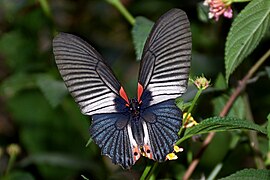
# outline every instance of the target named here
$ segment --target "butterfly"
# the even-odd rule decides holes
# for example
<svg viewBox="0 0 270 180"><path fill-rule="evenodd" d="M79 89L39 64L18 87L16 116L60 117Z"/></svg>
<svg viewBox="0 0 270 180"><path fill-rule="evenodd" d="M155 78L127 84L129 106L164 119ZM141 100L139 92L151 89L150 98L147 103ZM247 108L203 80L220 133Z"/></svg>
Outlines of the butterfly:
<svg viewBox="0 0 270 180"><path fill-rule="evenodd" d="M131 168L139 158L143 155L155 161L162 162L166 160L166 155L173 151L173 147L178 138L177 134L181 126L182 116L182 112L176 105L174 100L185 92L187 88L192 48L190 26L186 13L179 9L172 9L160 17L154 25L145 43L141 60L140 65L136 98L129 99L124 89L114 75L111 69L105 62L100 54L89 44L77 36L65 33L60 33L53 39L53 50L57 66L64 81L69 91L79 106L82 113L92 117L92 123L90 129L90 133L93 140L101 149L101 153L111 158L113 163L118 164L125 169Z"/></svg>

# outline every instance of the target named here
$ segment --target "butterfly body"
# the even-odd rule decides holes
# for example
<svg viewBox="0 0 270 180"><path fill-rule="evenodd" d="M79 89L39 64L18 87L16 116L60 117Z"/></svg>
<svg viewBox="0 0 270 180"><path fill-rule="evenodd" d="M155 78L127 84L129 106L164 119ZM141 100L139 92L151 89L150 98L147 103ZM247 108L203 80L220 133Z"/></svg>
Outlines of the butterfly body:
<svg viewBox="0 0 270 180"><path fill-rule="evenodd" d="M191 55L191 36L188 19L185 13L179 9L172 9L159 18L155 24L145 44L141 60L136 98L129 99L124 89L113 74L112 70L107 65L99 53L90 45L77 36L65 33L61 33L53 40L53 48L57 66L64 81L68 89L78 104L83 114L88 115L92 117L92 123L90 129L90 133L93 140L101 149L101 153L111 158L113 163L121 165L124 168L130 168L142 155L159 162L166 161L166 155L173 151L173 146L178 138L177 134L181 126L182 116L182 112L175 104L174 99L182 95L186 90L187 86Z"/></svg>

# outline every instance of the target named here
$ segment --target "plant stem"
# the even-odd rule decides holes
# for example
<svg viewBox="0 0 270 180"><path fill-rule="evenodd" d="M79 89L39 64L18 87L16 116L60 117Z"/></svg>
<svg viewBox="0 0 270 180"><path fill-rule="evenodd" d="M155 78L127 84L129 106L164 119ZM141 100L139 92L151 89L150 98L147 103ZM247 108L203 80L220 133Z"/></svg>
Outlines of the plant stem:
<svg viewBox="0 0 270 180"><path fill-rule="evenodd" d="M120 0L107 0L107 2L111 4L117 8L120 12L127 20L131 25L134 25L135 24L135 20L134 18L123 5Z"/></svg>
<svg viewBox="0 0 270 180"><path fill-rule="evenodd" d="M9 175L8 174L14 163L16 159L16 155L15 154L11 154L8 162L7 168L5 174L5 175Z"/></svg>
<svg viewBox="0 0 270 180"><path fill-rule="evenodd" d="M155 171L158 166L158 162L155 162L153 166L152 165L152 169L150 166L151 170L146 177L145 180L149 180L151 178ZM140 178L140 180L144 180L142 179Z"/></svg>
<svg viewBox="0 0 270 180"><path fill-rule="evenodd" d="M152 167L151 165L147 165L145 169L144 170L143 174L141 175L140 180L144 180L147 176Z"/></svg>
<svg viewBox="0 0 270 180"><path fill-rule="evenodd" d="M212 171L207 179L208 180L212 180L216 179L217 174L219 173L223 166L223 163L219 163L219 165L218 163Z"/></svg>
<svg viewBox="0 0 270 180"><path fill-rule="evenodd" d="M184 124L188 116L192 111L197 101L203 90L204 89L199 89L196 94L189 109L188 110L187 114L186 115L183 120L183 122Z"/></svg>
<svg viewBox="0 0 270 180"><path fill-rule="evenodd" d="M230 97L223 109L220 113L220 116L223 117L228 113L231 107L238 96L239 96L246 86L247 82L254 74L258 69L266 60L270 55L270 48L256 63L248 72L243 79L239 82L237 87L233 93ZM197 166L199 162L201 157L213 138L215 134L214 132L210 132L204 141L201 148L195 158L189 166L187 170L184 175L183 180L188 180Z"/></svg>
<svg viewBox="0 0 270 180"><path fill-rule="evenodd" d="M250 145L254 153L254 158L256 165L258 169L265 169L265 167L263 159L262 159L259 147L258 137L257 136L257 132L255 131L249 131L248 133L250 141ZM254 123L254 119L252 114L250 105L249 100L247 95L245 95L244 98L246 112L246 116L247 120Z"/></svg>
<svg viewBox="0 0 270 180"><path fill-rule="evenodd" d="M191 105L188 110L188 112L187 112L185 117L184 118L182 122L182 126L179 131L178 134L178 135L182 135L181 134L184 128L183 127L183 126L186 122L188 116L192 111L197 101L203 90L204 89L198 89L198 90L193 100Z"/></svg>
<svg viewBox="0 0 270 180"><path fill-rule="evenodd" d="M48 4L47 0L39 0L39 2L41 6L42 9L47 17L51 18L52 17L51 14L50 8Z"/></svg>

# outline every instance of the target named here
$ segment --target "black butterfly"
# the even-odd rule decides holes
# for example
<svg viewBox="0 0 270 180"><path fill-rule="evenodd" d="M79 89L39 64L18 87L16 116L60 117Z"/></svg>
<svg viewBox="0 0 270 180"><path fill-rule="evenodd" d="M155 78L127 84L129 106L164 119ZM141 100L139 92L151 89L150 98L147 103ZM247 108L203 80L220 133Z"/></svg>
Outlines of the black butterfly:
<svg viewBox="0 0 270 180"><path fill-rule="evenodd" d="M174 99L180 96L186 91L189 73L191 54L191 37L190 26L186 13L179 9L172 9L159 18L153 27L144 47L139 73L137 98L129 99L126 94L123 88L113 74L99 53L90 45L78 37L70 34L60 33L53 41L53 48L57 66L62 76L69 91L79 106L83 114L92 116L92 124L90 130L92 138L97 145L101 148L102 154L109 156L115 164L119 164L124 168L129 168L139 159L142 154L153 160L161 162L166 160L166 155L173 151L173 147L178 138L177 134L181 125L182 117L182 113L175 104Z"/></svg>

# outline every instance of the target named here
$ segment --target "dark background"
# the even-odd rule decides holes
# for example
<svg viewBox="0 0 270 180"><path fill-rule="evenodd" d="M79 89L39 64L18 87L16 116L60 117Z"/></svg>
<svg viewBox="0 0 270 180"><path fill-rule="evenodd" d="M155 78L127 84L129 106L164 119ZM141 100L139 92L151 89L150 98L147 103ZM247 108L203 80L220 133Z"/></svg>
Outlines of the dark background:
<svg viewBox="0 0 270 180"><path fill-rule="evenodd" d="M140 177L142 171L147 163L154 163L142 157L130 171L124 171L118 166L112 164L110 159L100 155L100 149L93 143L85 147L89 137L88 131L92 118L81 115L79 109L72 98L67 92L56 67L52 51L52 40L56 32L68 32L79 36L86 40L97 49L112 68L120 82L125 88L130 97L135 96L139 64L136 58L131 33L132 26L126 20L112 5L105 1L97 0L80 0L76 1L68 0L48 1L51 11L49 16L45 14L38 1L30 0L0 0L0 148L4 151L0 156L0 176L4 171L8 161L6 147L12 143L18 144L22 150L17 159L14 167L10 173L19 172L24 172L36 179L82 179L81 174L91 179L131 179ZM224 54L225 42L232 20L221 17L218 22L207 20L207 12L198 11L198 8L204 9L201 1L191 0L187 1L171 0L167 1L157 0L122 0L125 6L133 16L144 16L153 21L171 8L182 8L187 14L191 23L193 50L191 77L203 74L214 83L218 75L224 75ZM240 135L247 132L237 132L219 133L207 150L194 174L195 179L209 174L218 162L224 161L223 168L218 176L225 176L245 167L255 167L252 153L250 149L247 136ZM247 89L250 108L256 123L263 124L270 108L269 79L264 75L259 81L248 86ZM198 151L202 142L189 140L182 144L186 151L179 155L178 161L162 163L159 178L180 179L190 162L192 155ZM224 93L232 92L230 88L225 90L205 93L201 97L193 116L198 121L211 116L218 115L227 97ZM237 83L266 50L269 43L265 37L259 46L237 70L230 79L230 87L234 87ZM239 117L245 117L246 102L240 98L231 114ZM235 137L242 137L240 142L231 152L230 144ZM235 16L246 4L233 5ZM195 89L191 87L185 99L190 99ZM263 152L266 148L266 140L261 138Z"/></svg>

